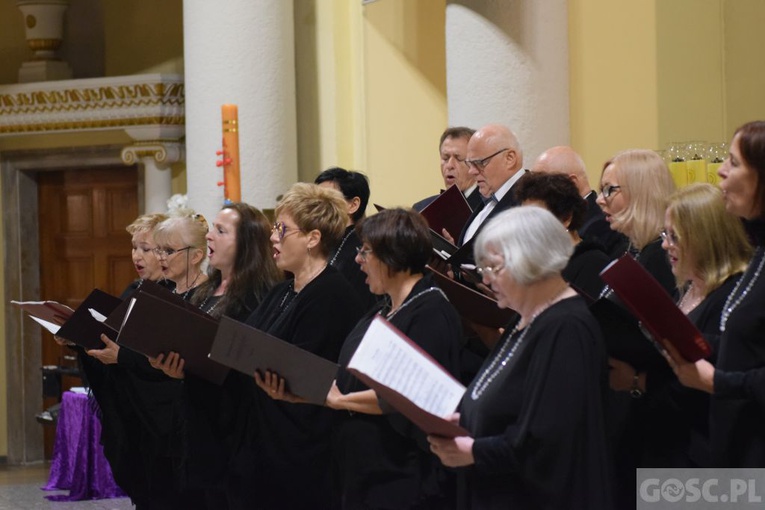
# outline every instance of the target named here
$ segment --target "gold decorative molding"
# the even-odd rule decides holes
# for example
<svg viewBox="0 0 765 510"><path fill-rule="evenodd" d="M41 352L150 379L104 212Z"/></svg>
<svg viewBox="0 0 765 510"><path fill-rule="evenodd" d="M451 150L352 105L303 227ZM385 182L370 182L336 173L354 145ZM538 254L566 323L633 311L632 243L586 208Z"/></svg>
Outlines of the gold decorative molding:
<svg viewBox="0 0 765 510"><path fill-rule="evenodd" d="M157 127L174 127L169 132L178 133L176 139L182 137L185 120L183 78L178 75L140 75L124 77L72 80L0 86L0 136L23 134L126 128L138 126Z"/></svg>

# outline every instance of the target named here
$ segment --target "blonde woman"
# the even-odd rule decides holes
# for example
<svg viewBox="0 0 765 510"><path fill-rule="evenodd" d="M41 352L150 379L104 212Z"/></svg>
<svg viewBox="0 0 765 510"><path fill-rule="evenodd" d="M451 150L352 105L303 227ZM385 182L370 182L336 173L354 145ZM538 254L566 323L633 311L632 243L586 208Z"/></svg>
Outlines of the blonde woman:
<svg viewBox="0 0 765 510"><path fill-rule="evenodd" d="M207 276L204 271L204 264L207 259L207 239L208 227L207 222L203 216L190 210L181 210L176 213L160 224L155 230L154 239L157 245L156 253L159 260L163 276L169 280L175 282L175 293L182 296L184 300L190 300L196 288L207 280Z"/></svg>
<svg viewBox="0 0 765 510"><path fill-rule="evenodd" d="M285 194L275 210L276 220L270 238L277 267L295 277L274 287L246 322L250 325L329 360L337 361L343 341L361 317L363 310L354 290L342 274L330 264L330 258L342 240L348 222L347 203L339 191L312 184L297 183ZM286 402L273 400L256 387L255 380L251 379L255 400L252 421L248 426L251 436L242 444L230 475L228 493L239 495L240 501L257 501L260 508L319 509L331 507L331 468L330 435L333 418L331 409L317 406L297 406ZM234 507L237 502L229 500L230 507Z"/></svg>
<svg viewBox="0 0 765 510"><path fill-rule="evenodd" d="M719 345L719 326L721 314L726 300L747 266L752 251L740 220L726 212L721 190L709 184L695 184L679 190L671 196L665 217L662 247L666 250L681 296L677 305L695 324L716 351ZM682 463L702 467L711 465L708 437L709 394L684 388L674 379L663 396L671 403L666 408L675 413L665 415L662 437L666 440L666 451L675 451L678 456L687 456L687 461Z"/></svg>
<svg viewBox="0 0 765 510"><path fill-rule="evenodd" d="M601 190L597 201L612 229L626 235L630 242L628 250L645 269L670 293L674 291L675 283L671 268L661 245L659 233L663 229L664 215L669 197L676 189L668 168L658 154L649 150L634 149L619 153L606 163L601 177ZM611 359L610 386L617 391L631 391L635 396L646 392L645 373L637 371L622 360ZM606 286L600 297L613 298L613 292Z"/></svg>
<svg viewBox="0 0 765 510"><path fill-rule="evenodd" d="M636 320L625 311L624 318L603 329L607 345L618 345L628 340L633 344L646 346L642 359L621 359L609 358L609 383L613 391L609 395L608 416L609 434L614 457L616 508L635 505L634 480L636 467L665 466L669 461L652 456L662 451L654 445L662 438L651 431L651 425L660 422L663 409L654 405L652 394L672 379L672 374L659 353L644 342ZM634 149L618 153L605 164L601 178L601 191L596 201L603 211L611 229L624 234L629 240L628 252L671 294L676 286L668 259L661 247L660 233L669 196L676 190L668 168L660 156L651 150ZM620 303L607 285L601 294L601 298Z"/></svg>

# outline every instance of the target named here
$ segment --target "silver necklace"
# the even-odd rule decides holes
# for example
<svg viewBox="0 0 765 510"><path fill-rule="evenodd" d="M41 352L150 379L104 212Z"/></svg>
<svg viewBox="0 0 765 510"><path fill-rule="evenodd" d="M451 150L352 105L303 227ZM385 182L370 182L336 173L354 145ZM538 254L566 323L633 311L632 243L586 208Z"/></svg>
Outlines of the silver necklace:
<svg viewBox="0 0 765 510"><path fill-rule="evenodd" d="M509 363L518 348L522 343L535 321L537 317L554 304L568 288L568 284L566 287L552 298L538 311L534 314L515 342L512 342L513 337L518 333L521 319L515 326L502 345L496 356L493 357L491 363L482 373L472 390L470 395L472 400L477 400L486 390L489 386Z"/></svg>
<svg viewBox="0 0 765 510"><path fill-rule="evenodd" d="M745 298L757 281L765 264L765 253L763 253L763 248L758 248L756 254L760 256L760 260L751 278L742 292L737 296L739 289L752 268L752 265L749 266L744 274L738 281L732 292L728 295L720 317L720 332L724 332L726 329L727 322L730 315L741 303Z"/></svg>
<svg viewBox="0 0 765 510"><path fill-rule="evenodd" d="M439 292L448 302L448 299L444 293L440 288L436 287L430 287L422 291L413 296L407 300L400 306L396 309L391 311L385 318L389 320L392 319L395 315L414 301L423 295L434 291Z"/></svg>
<svg viewBox="0 0 765 510"><path fill-rule="evenodd" d="M207 296L199 306L199 309L205 311L204 308L210 299L212 298L219 297L206 312L207 314L212 316L214 311L222 300L223 296L215 296L211 294L210 296Z"/></svg>
<svg viewBox="0 0 765 510"><path fill-rule="evenodd" d="M477 400L508 364L513 357L517 349L523 342L527 333L540 313L536 313L521 333L521 334L513 344L513 337L519 332L520 319L505 341L497 354L492 360L490 364L482 374L473 388L470 395L472 400ZM512 347L507 351L512 342Z"/></svg>
<svg viewBox="0 0 765 510"><path fill-rule="evenodd" d="M341 242L338 248L329 263L329 265L330 265L334 266L337 258L339 255L344 246L344 245L350 236L354 231L353 228L346 233Z"/></svg>
<svg viewBox="0 0 765 510"><path fill-rule="evenodd" d="M692 294L694 287L693 281L691 282L677 305L686 315L700 304L704 297L703 294L691 299L688 297ZM687 308L687 311L684 309Z"/></svg>

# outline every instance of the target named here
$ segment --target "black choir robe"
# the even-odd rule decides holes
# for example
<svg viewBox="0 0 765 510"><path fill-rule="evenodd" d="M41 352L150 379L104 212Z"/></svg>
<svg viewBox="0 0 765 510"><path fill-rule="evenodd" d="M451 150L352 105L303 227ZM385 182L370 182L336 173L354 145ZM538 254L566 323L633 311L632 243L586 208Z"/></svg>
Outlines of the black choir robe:
<svg viewBox="0 0 765 510"><path fill-rule="evenodd" d="M727 319L725 331L721 333L719 350L714 375L714 392L710 405L710 429L713 463L719 467L765 467L765 375L765 273L765 246L760 244L741 280L741 284L730 303L735 303L743 291L749 286L747 294L732 311Z"/></svg>
<svg viewBox="0 0 765 510"><path fill-rule="evenodd" d="M333 442L335 460L339 475L338 486L341 508L350 510L360 508L391 509L421 509L454 508L454 479L431 452L424 433L401 414L393 412L382 415L336 412ZM419 293L434 287L431 276L427 276L418 281L404 302L411 301L390 319L391 323L420 347L455 377L459 375L458 359L461 330L459 315L439 290L432 290L413 299ZM341 367L347 365L374 317L379 314L386 316L390 306L386 304L367 313L345 340L340 356ZM336 381L342 393L363 391L369 388L342 368Z"/></svg>
<svg viewBox="0 0 765 510"><path fill-rule="evenodd" d="M251 493L251 508L268 509L314 509L329 508L331 504L330 448L332 409L304 404L294 404L273 400L257 387L253 379L250 385L254 402L251 417L242 424L245 428L233 477L240 494ZM248 324L329 360L337 361L343 341L362 315L359 299L345 278L333 266L328 266L296 295L292 290L292 281L286 281L276 286L247 320Z"/></svg>
<svg viewBox="0 0 765 510"><path fill-rule="evenodd" d="M600 509L611 508L607 449L604 432L603 401L606 382L606 360L599 325L589 312L583 299L577 296L560 301L541 313L527 329L525 337L509 362L475 400L472 395L482 374L490 368L491 360L499 353L511 330L507 330L467 390L461 405L461 423L475 439L473 446L474 465L465 468L470 509Z"/></svg>

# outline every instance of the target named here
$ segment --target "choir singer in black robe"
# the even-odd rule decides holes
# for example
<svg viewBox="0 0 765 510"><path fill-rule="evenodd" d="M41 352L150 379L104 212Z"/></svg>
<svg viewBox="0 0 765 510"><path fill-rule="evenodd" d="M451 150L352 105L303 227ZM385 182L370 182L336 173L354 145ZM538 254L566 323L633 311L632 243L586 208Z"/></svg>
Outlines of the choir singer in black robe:
<svg viewBox="0 0 765 510"><path fill-rule="evenodd" d="M275 210L276 220L271 237L277 267L295 276L275 287L247 320L247 324L331 361L337 361L343 340L363 314L359 298L349 283L329 262L329 257L340 243L348 220L347 205L340 192L313 184L297 183L285 194ZM246 425L250 435L243 441L235 469L252 492L251 508L265 509L316 510L331 507L330 447L332 410L316 406L298 406L272 399L256 387L254 379L250 379L254 401L252 420Z"/></svg>
<svg viewBox="0 0 765 510"><path fill-rule="evenodd" d="M692 364L675 354L672 366L683 384L711 394L710 411L710 431L713 464L719 467L765 467L765 353L765 274L765 176L765 121L754 121L739 127L733 137L728 157L718 172L727 212L744 219L755 246L755 251L746 271L725 300L719 324L720 342L716 364L703 359Z"/></svg>
<svg viewBox="0 0 765 510"><path fill-rule="evenodd" d="M333 452L338 477L335 491L339 508L350 510L367 509L413 509L434 510L454 507L454 479L430 452L425 434L410 421L379 400L375 392L345 370L341 370L326 400L326 405L341 412L335 413ZM461 329L459 317L443 293L425 273L425 266L433 251L428 226L424 219L412 210L387 209L360 222L356 229L363 244L355 257L374 295L385 295L387 300L365 314L345 340L340 355L340 366L347 365L374 318L380 314L454 376L458 375L458 359ZM300 399L283 391L284 384L280 378L267 373L267 380L260 385L272 397L299 403Z"/></svg>
<svg viewBox="0 0 765 510"><path fill-rule="evenodd" d="M611 507L603 417L603 401L606 384L606 359L598 324L589 312L585 303L560 275L573 249L569 235L559 221L548 211L534 206L523 206L500 213L482 230L476 242L475 252L484 284L492 286L500 306L515 309L520 316L510 324L468 388L461 403L459 421L472 435L448 439L429 435L432 450L446 466L464 467L467 478L467 496L470 509L602 509Z"/></svg>

